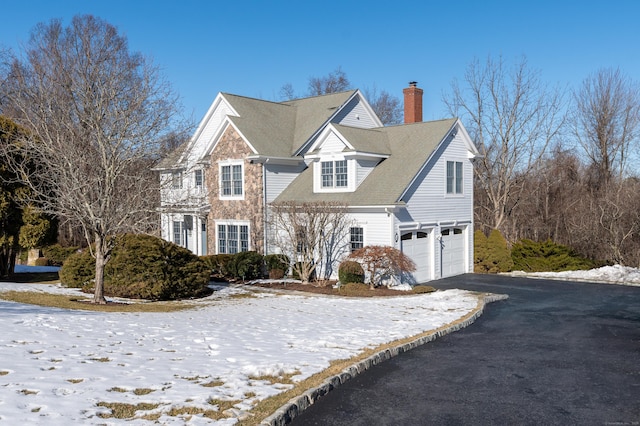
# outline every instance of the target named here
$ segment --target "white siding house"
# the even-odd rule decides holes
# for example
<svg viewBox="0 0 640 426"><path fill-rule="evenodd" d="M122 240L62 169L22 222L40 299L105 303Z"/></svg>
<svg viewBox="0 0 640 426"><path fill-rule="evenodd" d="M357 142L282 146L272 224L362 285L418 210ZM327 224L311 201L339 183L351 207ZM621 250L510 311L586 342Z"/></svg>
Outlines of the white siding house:
<svg viewBox="0 0 640 426"><path fill-rule="evenodd" d="M158 168L166 188L161 195L162 236L187 247L198 254L229 253L229 247L253 250L268 254L274 250L269 243L269 205L282 202L336 202L347 207L351 224L344 255L355 248L368 245L388 245L400 249L413 259L418 268L408 281L415 283L473 271L473 159L479 154L461 122L455 118L428 122L421 122L422 92L413 82L405 92L405 124L384 127L360 91L352 91L279 103L227 94L219 94L189 142L164 160ZM224 188L237 188L237 197L225 196ZM234 231L232 240L228 245L229 231ZM237 236L241 228L244 236Z"/></svg>

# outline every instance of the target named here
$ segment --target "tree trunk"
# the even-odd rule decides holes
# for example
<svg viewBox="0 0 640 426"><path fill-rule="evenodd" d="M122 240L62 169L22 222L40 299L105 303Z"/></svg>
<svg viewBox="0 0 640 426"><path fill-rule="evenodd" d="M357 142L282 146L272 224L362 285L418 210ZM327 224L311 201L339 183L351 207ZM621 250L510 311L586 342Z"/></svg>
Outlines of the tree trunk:
<svg viewBox="0 0 640 426"><path fill-rule="evenodd" d="M104 296L104 268L106 261L106 256L104 244L104 240L102 236L96 235L95 240L96 249L95 250L95 258L96 260L95 267L96 272L95 277L95 287L93 303L100 304L106 304L106 300Z"/></svg>

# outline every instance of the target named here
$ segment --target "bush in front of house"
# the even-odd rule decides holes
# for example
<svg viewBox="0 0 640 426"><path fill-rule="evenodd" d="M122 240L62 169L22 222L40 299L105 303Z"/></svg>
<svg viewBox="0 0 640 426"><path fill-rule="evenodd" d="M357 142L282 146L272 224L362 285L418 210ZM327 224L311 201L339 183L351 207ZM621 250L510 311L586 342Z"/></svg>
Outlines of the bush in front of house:
<svg viewBox="0 0 640 426"><path fill-rule="evenodd" d="M171 300L198 297L208 293L209 269L202 260L187 249L153 236L129 234L117 237L110 261L105 265L104 286L105 296L155 300ZM89 250L69 256L60 271L60 277L62 284L71 287L80 287L87 291L91 290L95 273L95 262Z"/></svg>
<svg viewBox="0 0 640 426"><path fill-rule="evenodd" d="M230 278L229 266L234 256L230 254L218 254L216 255L211 255L201 256L201 258L205 263L210 270L212 275L213 275L217 278L229 279Z"/></svg>
<svg viewBox="0 0 640 426"><path fill-rule="evenodd" d="M263 277L264 261L264 256L254 251L247 251L234 254L228 266L230 275L234 278L240 280L251 280L258 279Z"/></svg>
<svg viewBox="0 0 640 426"><path fill-rule="evenodd" d="M91 287L95 276L95 260L91 255L89 249L86 249L80 252L77 252L69 256L64 262L59 272L59 278L63 286L74 288L81 288L88 291Z"/></svg>
<svg viewBox="0 0 640 426"><path fill-rule="evenodd" d="M62 266L68 257L69 257L78 251L78 247L64 247L59 244L52 245L46 246L42 249L43 256L49 260L49 265L54 266Z"/></svg>
<svg viewBox="0 0 640 426"><path fill-rule="evenodd" d="M287 255L281 254L271 254L264 256L264 261L270 279L281 279L288 273L290 261Z"/></svg>
<svg viewBox="0 0 640 426"><path fill-rule="evenodd" d="M511 271L513 267L513 263L510 250L505 239L498 229L493 229L487 238L482 231L477 231L474 235L474 242L475 260L474 271L478 273L494 273L507 272Z"/></svg>
<svg viewBox="0 0 640 426"><path fill-rule="evenodd" d="M580 256L570 247L555 243L550 239L540 242L536 242L528 239L524 239L512 245L511 256L513 261L515 270L521 270L527 272L536 272L549 271L553 272L573 270L590 269L595 266L593 262Z"/></svg>
<svg viewBox="0 0 640 426"><path fill-rule="evenodd" d="M365 273L364 275L364 270L361 265L356 261L346 260L341 262L339 266L338 273L340 283L344 284L351 283L364 283Z"/></svg>

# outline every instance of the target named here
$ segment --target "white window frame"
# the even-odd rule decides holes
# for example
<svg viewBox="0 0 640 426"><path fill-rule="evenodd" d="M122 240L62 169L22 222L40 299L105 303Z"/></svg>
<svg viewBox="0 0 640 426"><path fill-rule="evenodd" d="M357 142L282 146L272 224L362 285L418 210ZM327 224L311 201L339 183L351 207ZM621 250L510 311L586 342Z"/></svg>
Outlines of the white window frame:
<svg viewBox="0 0 640 426"><path fill-rule="evenodd" d="M457 196L464 195L464 163L461 161L457 161L447 160L445 163L445 194L448 196Z"/></svg>
<svg viewBox="0 0 640 426"><path fill-rule="evenodd" d="M351 226L349 232L349 242L350 252L352 253L358 249L364 247L364 228L360 226ZM358 236L358 235L354 234L354 230L358 230L359 237L359 239L354 239L354 236Z"/></svg>
<svg viewBox="0 0 640 426"><path fill-rule="evenodd" d="M182 172L177 171L179 172L172 172L171 175L171 188L174 189L182 189L183 187L183 181Z"/></svg>
<svg viewBox="0 0 640 426"><path fill-rule="evenodd" d="M173 235L172 241L177 245L182 246L183 244L183 237L184 225L182 221L174 220L172 222L172 237Z"/></svg>
<svg viewBox="0 0 640 426"><path fill-rule="evenodd" d="M198 169L194 170L194 186L197 191L202 191L204 187L204 171L201 169Z"/></svg>
<svg viewBox="0 0 640 426"><path fill-rule="evenodd" d="M355 159L340 157L321 158L314 163L314 192L353 192L355 188L356 175L355 172ZM342 162L346 169L341 169L342 173L338 173L338 167ZM330 170L330 174L322 173L328 169Z"/></svg>
<svg viewBox="0 0 640 426"><path fill-rule="evenodd" d="M244 172L244 161L240 160L235 161L227 161L219 163L219 198L222 199L243 200L245 194L244 187L245 189ZM228 168L230 180L228 189L230 190L230 194L225 194L225 182L223 179L223 174L226 168ZM240 179L235 179L235 171L239 169Z"/></svg>
<svg viewBox="0 0 640 426"><path fill-rule="evenodd" d="M250 229L250 225L248 221L216 221L216 252L219 254L233 254L251 250Z"/></svg>

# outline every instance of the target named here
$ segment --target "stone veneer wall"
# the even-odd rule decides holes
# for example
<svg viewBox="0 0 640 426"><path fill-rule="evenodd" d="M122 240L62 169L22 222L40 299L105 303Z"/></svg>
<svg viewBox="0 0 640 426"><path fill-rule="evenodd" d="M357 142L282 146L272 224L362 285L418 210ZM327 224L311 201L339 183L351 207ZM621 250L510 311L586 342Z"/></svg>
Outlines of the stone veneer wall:
<svg viewBox="0 0 640 426"><path fill-rule="evenodd" d="M249 147L232 126L228 126L211 155L210 160L210 166L206 174L206 186L209 190L209 200L211 209L208 215L207 231L208 253L215 254L217 245L217 220L245 220L250 222L250 249L264 254L264 226L263 221L264 217L263 180L263 165L256 163L250 163L246 158L253 153ZM219 162L226 160L244 160L244 200L221 200L219 196L220 191L219 176Z"/></svg>

